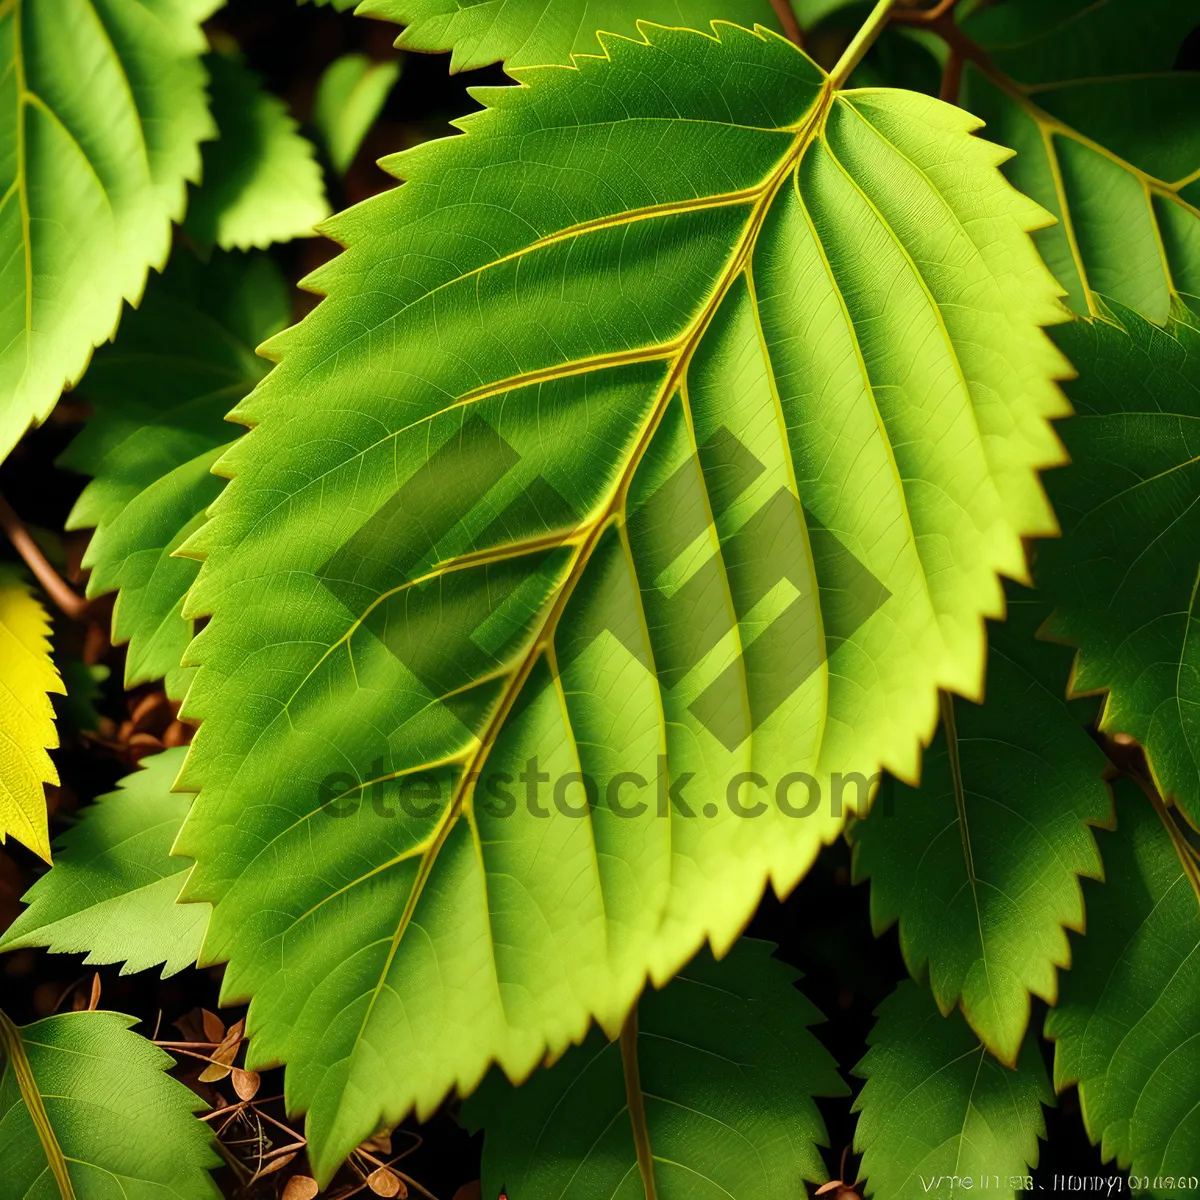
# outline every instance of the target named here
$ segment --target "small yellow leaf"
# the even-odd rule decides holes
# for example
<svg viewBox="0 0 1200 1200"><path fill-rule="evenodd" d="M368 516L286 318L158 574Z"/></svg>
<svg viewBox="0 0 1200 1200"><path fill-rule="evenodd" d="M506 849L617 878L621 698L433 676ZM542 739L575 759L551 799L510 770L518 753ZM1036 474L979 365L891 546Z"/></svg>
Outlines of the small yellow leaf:
<svg viewBox="0 0 1200 1200"><path fill-rule="evenodd" d="M219 1044L225 1036L225 1025L218 1016L206 1009L201 1009L201 1021L205 1037L210 1042Z"/></svg>
<svg viewBox="0 0 1200 1200"><path fill-rule="evenodd" d="M50 623L46 611L16 569L0 563L0 844L10 834L47 861L51 859L44 783L58 784L58 774L46 750L59 746L49 692L65 694L65 688L51 658Z"/></svg>

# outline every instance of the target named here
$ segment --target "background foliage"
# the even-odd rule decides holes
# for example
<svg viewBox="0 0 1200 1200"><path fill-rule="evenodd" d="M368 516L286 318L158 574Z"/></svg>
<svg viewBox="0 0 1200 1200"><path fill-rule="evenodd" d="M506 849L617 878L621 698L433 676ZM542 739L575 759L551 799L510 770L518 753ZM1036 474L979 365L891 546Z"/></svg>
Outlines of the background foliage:
<svg viewBox="0 0 1200 1200"><path fill-rule="evenodd" d="M424 0L345 3L17 0L2 8L6 182L0 374L0 1108L0 1198L416 1195L755 1199L802 1194L835 1175L881 1198L925 1195L934 1176L970 1175L1006 1196L1073 1174L1131 1172L1155 1196L1189 1195L1200 1170L1200 864L1195 603L1200 544L1192 421L1200 418L1200 10L1186 0L983 0L890 6L830 0L512 0L504 6ZM887 772L875 801L812 821L742 820L715 803L696 820L494 816L469 772L518 770L530 758L607 783L630 769L688 779L699 807L736 771ZM380 821L380 779L429 774L441 786L431 810ZM339 822L320 812L330 777L358 809Z"/></svg>

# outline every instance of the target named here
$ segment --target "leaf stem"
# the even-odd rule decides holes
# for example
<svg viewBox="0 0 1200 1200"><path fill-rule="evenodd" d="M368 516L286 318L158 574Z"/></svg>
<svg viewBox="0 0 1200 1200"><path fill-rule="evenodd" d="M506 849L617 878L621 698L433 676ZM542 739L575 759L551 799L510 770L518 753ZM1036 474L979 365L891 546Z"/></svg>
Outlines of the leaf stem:
<svg viewBox="0 0 1200 1200"><path fill-rule="evenodd" d="M19 1030L4 1013L0 1010L0 1049L11 1065L16 1078L20 1093L38 1136L50 1171L57 1185L61 1200L76 1200L75 1194L64 1156L59 1145L31 1068Z"/></svg>
<svg viewBox="0 0 1200 1200"><path fill-rule="evenodd" d="M772 6L779 20L785 34L794 44L803 49L804 43L803 32L790 0L771 0Z"/></svg>
<svg viewBox="0 0 1200 1200"><path fill-rule="evenodd" d="M63 613L75 620L82 619L89 606L88 602L79 596L59 575L38 546L19 517L0 493L0 528L50 597Z"/></svg>
<svg viewBox="0 0 1200 1200"><path fill-rule="evenodd" d="M619 1039L627 1106L630 1118L638 1165L646 1200L657 1200L656 1184L654 1174L653 1157L650 1144L643 1092L641 1087L637 1045L637 1009L636 1004L631 1010L622 1028Z"/></svg>
<svg viewBox="0 0 1200 1200"><path fill-rule="evenodd" d="M840 88L870 48L887 23L895 0L878 0L877 4L850 43L830 74L830 87Z"/></svg>

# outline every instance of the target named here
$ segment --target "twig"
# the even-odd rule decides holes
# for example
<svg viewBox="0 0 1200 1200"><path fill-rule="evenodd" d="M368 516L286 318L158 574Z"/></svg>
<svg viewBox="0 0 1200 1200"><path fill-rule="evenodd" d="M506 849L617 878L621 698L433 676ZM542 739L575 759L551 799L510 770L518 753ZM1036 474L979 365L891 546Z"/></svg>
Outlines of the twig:
<svg viewBox="0 0 1200 1200"><path fill-rule="evenodd" d="M1 493L0 496L0 528L50 597L64 614L76 620L83 619L89 607L89 603L77 594L60 576L41 551L21 520Z"/></svg>
<svg viewBox="0 0 1200 1200"><path fill-rule="evenodd" d="M939 98L948 103L956 104L961 86L965 60L958 46L951 46L942 77Z"/></svg>
<svg viewBox="0 0 1200 1200"><path fill-rule="evenodd" d="M933 24L952 11L958 0L941 0L932 9L894 8L889 16L894 23L922 25Z"/></svg>
<svg viewBox="0 0 1200 1200"><path fill-rule="evenodd" d="M804 35L796 15L792 8L790 0L771 0L772 6L779 20L785 34L792 42L800 48L804 48Z"/></svg>

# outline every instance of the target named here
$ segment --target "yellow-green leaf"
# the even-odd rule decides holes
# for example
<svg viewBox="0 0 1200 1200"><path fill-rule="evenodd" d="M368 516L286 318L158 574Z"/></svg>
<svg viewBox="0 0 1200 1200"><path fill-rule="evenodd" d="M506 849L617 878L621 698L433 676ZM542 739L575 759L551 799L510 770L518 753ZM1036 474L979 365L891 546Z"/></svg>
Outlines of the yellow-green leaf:
<svg viewBox="0 0 1200 1200"><path fill-rule="evenodd" d="M49 861L50 849L44 783L58 784L57 772L47 752L59 745L49 693L65 694L65 688L51 658L50 623L45 609L16 569L0 563L0 844L10 835Z"/></svg>

